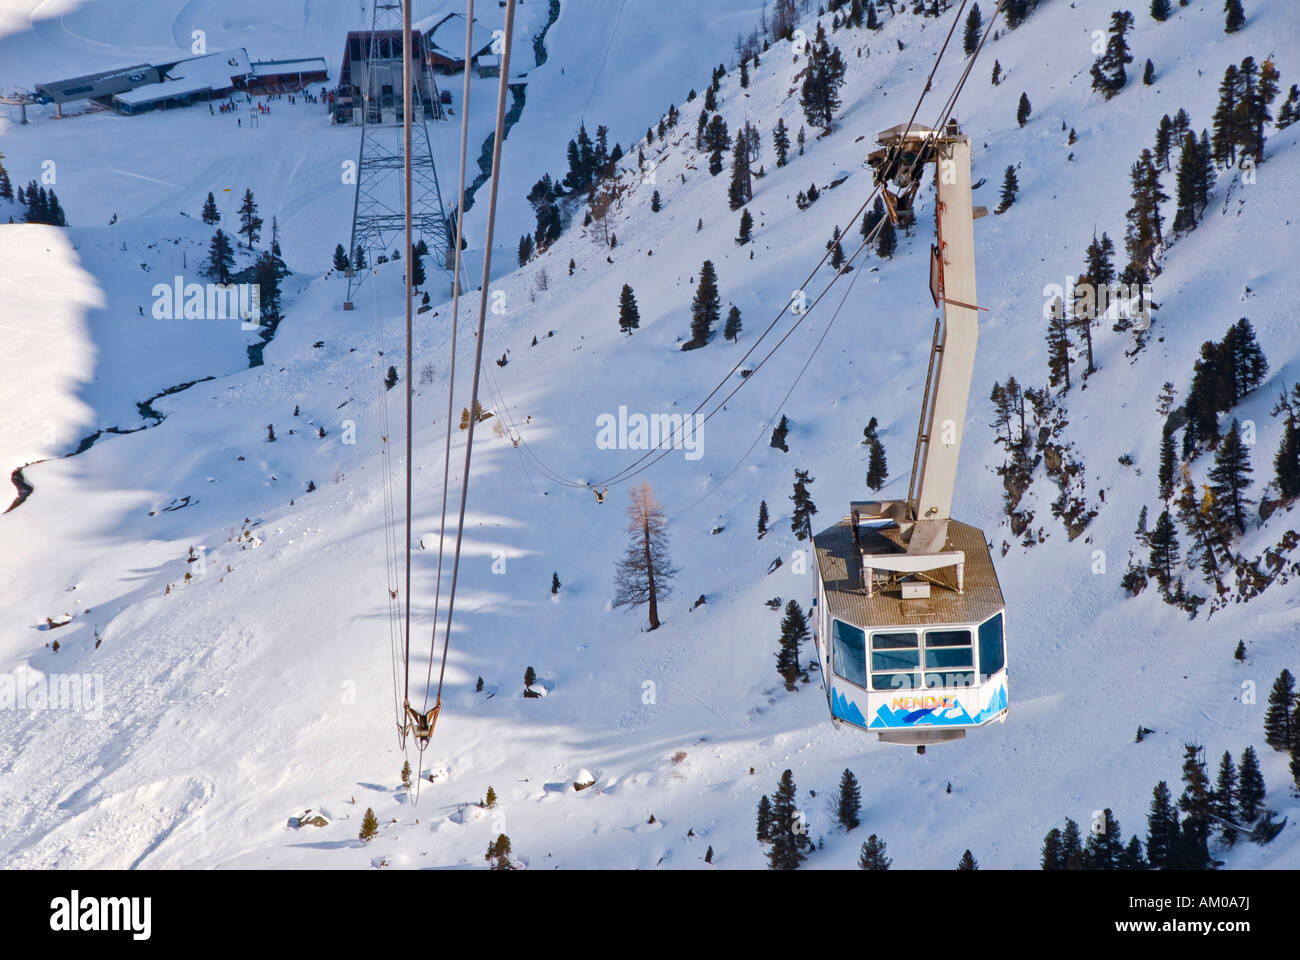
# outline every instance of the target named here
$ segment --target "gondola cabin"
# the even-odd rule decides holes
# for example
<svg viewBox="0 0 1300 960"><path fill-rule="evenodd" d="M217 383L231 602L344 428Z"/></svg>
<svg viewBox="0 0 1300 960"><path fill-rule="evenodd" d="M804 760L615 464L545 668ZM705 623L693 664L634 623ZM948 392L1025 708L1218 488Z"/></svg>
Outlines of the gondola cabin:
<svg viewBox="0 0 1300 960"><path fill-rule="evenodd" d="M854 502L847 517L814 536L819 590L814 628L819 663L832 720L878 734L881 741L918 746L958 739L970 728L1005 719L1008 708L1005 639L1005 605L986 542L980 529L951 519L936 567L934 559L909 556L901 501Z"/></svg>
<svg viewBox="0 0 1300 960"><path fill-rule="evenodd" d="M973 221L984 212L971 204L970 141L953 121L941 131L904 125L885 130L878 138L881 148L868 156L890 217L913 216L913 203L928 168L935 169L935 242L931 250L930 294L940 315L935 327L907 499L853 502L845 519L813 536L818 582L815 623L816 648L832 721L876 733L882 741L917 746L959 739L970 729L1005 719L1008 711L1005 605L986 539L979 528L950 517L978 336Z"/></svg>

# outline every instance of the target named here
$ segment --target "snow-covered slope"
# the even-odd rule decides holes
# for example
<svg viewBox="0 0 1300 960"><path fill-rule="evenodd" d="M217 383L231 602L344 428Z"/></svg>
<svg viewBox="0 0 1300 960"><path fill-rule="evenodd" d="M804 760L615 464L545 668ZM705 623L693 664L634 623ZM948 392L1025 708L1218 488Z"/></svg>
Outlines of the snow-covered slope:
<svg viewBox="0 0 1300 960"><path fill-rule="evenodd" d="M1191 5L1163 25L1138 12L1133 55L1156 62L1159 80L1104 103L1088 89L1091 31L1107 26L1102 5L1051 2L986 49L957 111L975 146L976 202L994 206L1002 169L1017 164L1022 193L1008 213L976 222L983 329L955 512L1011 548L997 563L1008 605L1012 710L1006 723L921 755L830 727L817 685L786 694L773 668L779 618L764 601L812 598L812 576L797 573L787 502L794 469L809 468L820 519L832 520L866 490L861 428L876 415L894 468L885 496L904 492L933 316L926 282L928 206L892 261L866 257L704 430L701 460L674 451L646 475L668 510L678 590L651 634L638 614L610 610L612 567L624 547L626 487L612 486L603 506L578 485L611 475L640 454L596 448L596 417L607 412L689 412L741 356L822 254L837 222L856 247L857 225L844 222L871 189L863 159L879 130L906 121L949 23L900 14L879 32L835 32L849 69L836 131L778 170L769 137L779 115L796 131L802 123L790 46L775 43L743 91L731 69L718 99L731 130L750 118L764 135L752 247L734 244L738 218L693 143L698 91L758 17L757 3L674 5L673 16L647 15L644 5L565 2L504 153L502 238L532 226L522 195L543 172L558 173L580 114L627 146L676 99L682 121L645 151L657 161L652 184L626 165L612 251L576 222L548 252L492 284L504 312L488 314L484 406L499 413L478 430L447 690L416 807L399 787L386 586L384 436L400 437L401 398L380 383L387 366L402 368L400 266L385 267L345 314L341 278L317 275L346 226L349 202L333 171L354 143L314 112L275 104L274 144L199 135L207 110L129 119L100 115L5 128L0 146L16 183L48 156L82 172L57 184L73 230L0 225L0 246L58 292L4 279L28 337L48 310L70 347L28 346L2 361L19 424L0 431L5 471L47 452L22 438L40 409L78 429L119 422L106 415L158 391L123 378L97 396L90 386L117 354L83 330L108 303L132 317L140 247L178 232L176 211L195 212L209 189L251 186L285 231L286 259L304 281L260 368L234 372L245 341L235 325L221 345L145 338L170 369L159 386L224 374L154 403L161 424L27 469L35 493L1 520L0 669L33 677L69 672L103 677L101 712L0 710L0 860L13 866L330 866L475 864L501 831L529 867L698 867L710 845L717 867L761 867L753 806L790 767L822 849L808 867L852 867L866 832L885 837L896 867L951 867L968 847L984 867L1035 867L1048 828L1110 806L1128 834L1141 833L1153 783L1178 778L1184 741L1200 741L1211 759L1254 743L1278 814L1295 812L1284 756L1262 746L1263 698L1281 667L1296 667L1297 599L1292 586L1193 621L1152 594L1126 600L1119 586L1140 504L1155 506L1161 382L1185 389L1201 343L1249 315L1273 367L1269 381L1236 412L1257 422L1256 495L1268 475L1280 428L1267 412L1281 385L1299 378L1289 224L1300 173L1296 126L1273 136L1254 185L1221 172L1205 224L1166 252L1149 346L1130 359L1131 336L1098 331L1098 373L1065 400L1097 520L1072 544L1046 509L1056 490L1040 477L1033 492L1046 541L1027 550L1005 529L987 390L1010 373L1027 385L1044 382L1043 287L1077 273L1094 229L1122 237L1130 167L1164 115L1186 106L1198 131L1208 124L1224 66L1297 46L1297 27L1281 6L1260 4L1243 32L1225 37L1218 4ZM412 684L419 700L428 663L446 408L449 305L418 318L416 418ZM741 339L682 354L693 284L706 257L745 319ZM32 60L118 33L88 4L0 43ZM846 766L863 782L863 828L845 837L825 806ZM1232 867L1296 867L1300 850L1290 828L1268 848L1242 844L1225 856ZM277 24L216 3L234 44L280 49ZM301 36L332 52L356 5L309 13ZM616 326L622 284L635 287L642 327L628 338ZM952 54L917 119L931 121L960 67ZM1242 544L1251 556L1297 523L1284 511ZM308 806L333 818L319 833L286 824ZM788 455L767 445L773 417L791 420ZM382 825L369 847L354 840L367 806ZM474 342L462 329L457 385L466 386ZM520 696L528 665L549 691L543 700ZM772 534L754 539L759 500L772 510ZM104 52L105 64L155 55L141 47ZM793 197L813 182L823 197L800 213ZM158 23L182 23L169 4L145 3ZM524 436L525 450L490 429L506 419ZM1023 130L1014 118L1022 89L1035 109ZM452 427L454 490L466 435ZM170 183L112 181L110 167ZM493 812L472 807L492 785L501 802ZM582 767L597 777L593 790L569 788ZM122 257L98 248L129 229ZM44 620L67 612L73 623L50 633ZM1007 75L998 88L987 81L995 57ZM32 363L52 370L19 390ZM1299 67L1278 55L1284 86Z"/></svg>

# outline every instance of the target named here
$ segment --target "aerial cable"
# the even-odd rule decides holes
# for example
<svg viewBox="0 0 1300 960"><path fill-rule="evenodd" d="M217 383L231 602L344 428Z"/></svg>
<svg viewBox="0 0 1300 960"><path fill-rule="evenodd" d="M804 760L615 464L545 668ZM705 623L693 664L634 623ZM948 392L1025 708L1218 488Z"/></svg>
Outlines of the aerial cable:
<svg viewBox="0 0 1300 960"><path fill-rule="evenodd" d="M477 407L488 300L495 220L499 192L501 155L503 146L510 59L516 6L516 0L508 0L504 28L504 40L496 116L489 207L485 240L484 261L479 303L469 423L463 470L458 520L446 619L444 629L443 648L436 700L432 715L435 719L440 706L452 626L467 503L474 434L477 418L473 412Z"/></svg>
<svg viewBox="0 0 1300 960"><path fill-rule="evenodd" d="M474 19L474 0L468 0L465 47L466 51L461 113L461 138L454 265L453 272L451 341L441 513L429 664L426 676L424 707L428 708L428 696L436 639L444 556L451 449L451 434L454 410L455 372L462 265L464 210L470 92L470 72L468 68L472 51L472 27Z"/></svg>

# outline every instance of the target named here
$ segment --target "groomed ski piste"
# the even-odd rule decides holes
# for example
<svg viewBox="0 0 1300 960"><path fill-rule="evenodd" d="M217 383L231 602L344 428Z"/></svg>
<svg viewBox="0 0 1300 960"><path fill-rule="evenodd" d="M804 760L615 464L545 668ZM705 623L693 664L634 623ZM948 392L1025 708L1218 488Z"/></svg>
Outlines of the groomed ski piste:
<svg viewBox="0 0 1300 960"><path fill-rule="evenodd" d="M905 14L830 34L848 64L835 130L777 168L770 137L779 115L795 134L803 124L789 43L775 42L740 89L733 41L759 23L759 2L658 3L563 0L540 67L531 58L547 4L521 5L511 74L526 74L527 104L505 141L492 289L484 354L486 420L477 429L455 623L441 718L420 766L419 805L400 783L387 593L382 424L401 434L401 390L383 391L387 367L402 369L402 263L383 264L343 312L345 279L328 271L335 243L347 243L353 193L338 171L357 151L356 128L330 126L324 106L278 100L254 129L199 106L132 117L103 112L0 120L0 152L16 188L53 163L69 227L0 224L0 475L21 467L31 493L0 520L0 676L46 686L57 674L98 678L98 710L0 709L0 865L13 868L478 868L499 832L527 868L759 869L767 863L753 823L756 802L791 768L817 849L804 869L852 869L868 833L885 839L895 868L952 868L967 848L984 868L1038 869L1042 836L1069 816L1085 827L1103 807L1144 840L1152 787L1163 778L1178 795L1184 742L1201 743L1212 775L1224 750L1259 752L1271 810L1292 822L1271 844L1213 849L1229 870L1300 867L1299 807L1286 756L1264 745L1264 701L1279 670L1299 667L1300 597L1293 583L1193 619L1149 589L1132 599L1120 587L1142 504L1158 514L1159 392L1169 379L1184 399L1201 344L1248 316L1271 366L1268 379L1230 414L1256 424L1253 500L1270 478L1283 423L1269 409L1300 373L1294 261L1300 125L1273 132L1252 183L1221 169L1202 224L1164 250L1147 347L1131 357L1133 334L1096 328L1096 373L1062 399L1094 521L1073 542L1049 508L1058 488L1039 471L1025 500L1045 538L1029 548L1008 530L988 391L1012 373L1023 385L1045 385L1044 287L1078 274L1094 229L1122 242L1133 165L1164 114L1186 107L1196 131L1209 126L1225 66L1274 57L1284 93L1300 76L1300 26L1285 3L1247 0L1247 26L1225 35L1221 3L1196 0L1158 24L1136 3L1128 86L1109 103L1089 88L1093 30L1106 30L1111 4L1045 0L1023 25L988 42L956 109L973 149L975 203L995 207L1003 169L1015 165L1021 192L1008 212L975 222L982 327L954 513L986 531L1007 603L1010 717L921 755L830 724L818 676L788 693L774 669L780 617L767 600L810 602L816 586L789 523L794 469L811 472L816 528L867 495L862 427L876 416L892 469L881 496L905 496L934 315L928 287L930 205L889 261L865 254L769 363L703 429L700 459L676 449L645 474L667 511L676 592L649 633L643 611L612 610L614 565L625 549L629 484L611 486L605 499L552 480L492 426L508 419L548 470L581 482L614 474L642 451L597 449L600 414L689 412L740 357L822 256L836 223L853 250L877 132L907 120L951 21ZM186 54L195 28L213 51L239 45L260 58L325 55L335 83L345 30L362 28L355 0L314 3L0 0L0 88ZM153 284L198 276L211 234L198 212L213 190L227 231L246 187L281 230L286 316L254 368L238 321L152 319ZM451 426L454 491L466 434L445 422L450 303L436 264L427 264L434 310L416 317L416 412L412 670L419 695L428 662L444 436ZM515 240L534 226L525 194L542 173L560 174L581 117L625 148L612 250L576 215L551 249L516 269ZM749 118L763 134L752 245L736 245L738 216L693 138L711 68L722 62L719 109L733 132ZM701 262L714 261L723 304L742 309L741 338L682 353ZM1288 508L1252 522L1235 549L1254 558L1300 523ZM829 808L846 767L863 785L862 827L846 834ZM491 128L496 80L473 81L470 165ZM458 121L430 128L446 201L454 197ZM916 121L932 121L961 68L960 29ZM622 284L635 288L642 324L629 338L616 322ZM466 214L470 261L481 263L485 202ZM639 143L673 102L682 117L665 142ZM462 322L457 383L468 386L474 341ZM788 454L767 444L781 413L791 421ZM368 806L380 822L373 842L356 838ZM327 827L290 825L307 808L325 814ZM455 6L433 0L415 9L421 23ZM653 183L636 170L637 146L656 162ZM756 540L758 502L768 502L771 532ZM802 212L793 201L814 182L822 197ZM548 695L522 697L529 665ZM1021 90L1034 106L1023 129L1015 119ZM1198 484L1214 458L1204 453L1191 468ZM472 272L461 318L478 305ZM571 789L583 769L595 787Z"/></svg>

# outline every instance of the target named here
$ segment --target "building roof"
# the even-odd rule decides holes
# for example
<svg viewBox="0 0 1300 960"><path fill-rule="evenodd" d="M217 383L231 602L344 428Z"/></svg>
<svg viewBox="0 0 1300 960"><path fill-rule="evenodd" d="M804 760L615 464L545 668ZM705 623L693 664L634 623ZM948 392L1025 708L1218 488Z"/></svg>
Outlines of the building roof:
<svg viewBox="0 0 1300 960"><path fill-rule="evenodd" d="M157 82L158 70L150 64L140 64L77 77L35 84L37 93L56 102L61 102L86 96L102 95L126 90L138 85Z"/></svg>
<svg viewBox="0 0 1300 960"><path fill-rule="evenodd" d="M466 18L464 14L451 12L435 23L427 32L431 46L444 55L458 60L463 59L465 38ZM490 51L493 41L493 33L476 17L471 30L471 56L476 57Z"/></svg>
<svg viewBox="0 0 1300 960"><path fill-rule="evenodd" d="M289 60L281 60L259 61L251 64L251 74L255 77L289 75L295 75L299 73L306 73L327 72L326 59L318 57Z"/></svg>
<svg viewBox="0 0 1300 960"><path fill-rule="evenodd" d="M210 90L217 91L229 89L234 86L234 78L247 76L251 70L246 50L239 48L180 61L163 69L163 81L119 94L113 99L129 106L169 99Z"/></svg>
<svg viewBox="0 0 1300 960"><path fill-rule="evenodd" d="M819 575L825 588L828 615L864 628L917 625L980 623L1006 607L987 544L979 528L954 520L949 521L945 549L965 551L964 593L957 593L955 567L941 567L926 574L934 582L929 599L902 599L899 586L876 587L870 600L866 596L861 555L852 540L851 521L847 518L813 536ZM876 528L860 525L859 532L863 551L870 554L906 553L896 527Z"/></svg>

